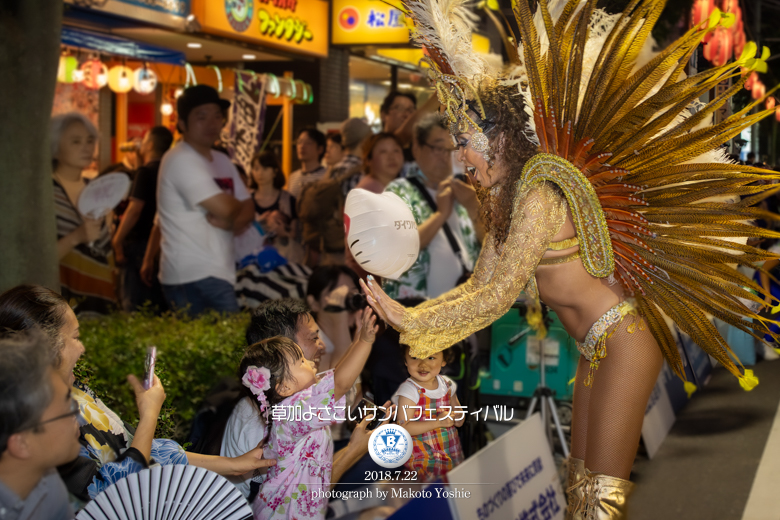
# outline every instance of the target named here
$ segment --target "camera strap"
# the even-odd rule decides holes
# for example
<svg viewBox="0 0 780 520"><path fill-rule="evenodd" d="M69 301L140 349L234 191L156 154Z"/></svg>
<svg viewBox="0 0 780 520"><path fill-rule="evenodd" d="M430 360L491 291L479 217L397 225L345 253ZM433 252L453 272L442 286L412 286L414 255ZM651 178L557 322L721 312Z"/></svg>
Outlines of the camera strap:
<svg viewBox="0 0 780 520"><path fill-rule="evenodd" d="M441 228L445 235L449 244L462 266L464 273L470 272L466 265L460 245L448 223L445 221ZM420 179L416 177L409 177L405 179L412 184L420 193L434 212L438 211L438 207L435 201Z"/></svg>

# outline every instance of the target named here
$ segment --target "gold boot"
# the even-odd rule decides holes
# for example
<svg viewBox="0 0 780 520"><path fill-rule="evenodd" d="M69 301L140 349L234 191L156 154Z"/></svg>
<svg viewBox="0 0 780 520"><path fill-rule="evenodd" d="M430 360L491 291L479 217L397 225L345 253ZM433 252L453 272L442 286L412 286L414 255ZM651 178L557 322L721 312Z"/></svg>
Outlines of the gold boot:
<svg viewBox="0 0 780 520"><path fill-rule="evenodd" d="M626 480L597 473L592 473L586 470L586 475L580 487L584 496L572 518L586 520L624 520L628 519L627 504L628 498L635 485Z"/></svg>
<svg viewBox="0 0 780 520"><path fill-rule="evenodd" d="M573 513L582 499L582 486L577 485L586 475L584 460L571 457L567 461L567 486L565 490L567 498L567 506L565 520L573 520L575 517Z"/></svg>

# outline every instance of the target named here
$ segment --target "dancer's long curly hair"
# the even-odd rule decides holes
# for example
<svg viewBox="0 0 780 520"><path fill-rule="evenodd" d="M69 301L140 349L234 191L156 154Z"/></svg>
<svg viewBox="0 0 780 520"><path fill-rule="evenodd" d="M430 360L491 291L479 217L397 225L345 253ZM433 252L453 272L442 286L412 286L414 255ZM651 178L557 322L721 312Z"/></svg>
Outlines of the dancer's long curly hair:
<svg viewBox="0 0 780 520"><path fill-rule="evenodd" d="M511 223L511 218L519 181L525 163L538 152L538 147L528 139L525 133L529 117L526 113L524 99L515 86L501 85L494 81L482 81L477 90L485 112L485 125L486 135L489 139L493 168L500 168L507 172L505 178L498 184L499 190L483 188L477 185L477 195L481 205L482 216L488 232L492 234L497 246L503 243L507 238Z"/></svg>

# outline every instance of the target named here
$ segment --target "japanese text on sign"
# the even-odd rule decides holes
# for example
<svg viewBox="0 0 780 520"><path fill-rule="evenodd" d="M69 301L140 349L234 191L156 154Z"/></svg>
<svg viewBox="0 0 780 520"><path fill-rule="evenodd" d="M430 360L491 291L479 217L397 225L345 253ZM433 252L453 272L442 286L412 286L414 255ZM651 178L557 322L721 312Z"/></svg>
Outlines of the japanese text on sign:
<svg viewBox="0 0 780 520"><path fill-rule="evenodd" d="M404 21L403 14L399 11L395 9L391 9L387 12L371 9L368 16L367 25L373 28L384 27L397 28L404 27Z"/></svg>
<svg viewBox="0 0 780 520"><path fill-rule="evenodd" d="M502 507L505 503L510 501L517 492L538 474L542 471L542 463L541 458L536 458L535 460L506 483L479 508L477 509L477 513L480 520L485 520Z"/></svg>
<svg viewBox="0 0 780 520"><path fill-rule="evenodd" d="M260 22L260 33L264 35L273 36L277 38L298 43L304 40L311 41L314 35L306 28L308 23L294 16L282 17L277 13L271 14L264 9L260 9L258 15Z"/></svg>

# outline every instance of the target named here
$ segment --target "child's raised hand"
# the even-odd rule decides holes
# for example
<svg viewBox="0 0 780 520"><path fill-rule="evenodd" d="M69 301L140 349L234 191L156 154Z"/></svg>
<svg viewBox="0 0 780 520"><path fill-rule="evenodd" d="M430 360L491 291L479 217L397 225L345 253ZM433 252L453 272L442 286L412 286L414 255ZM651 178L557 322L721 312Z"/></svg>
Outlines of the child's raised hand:
<svg viewBox="0 0 780 520"><path fill-rule="evenodd" d="M371 308L368 307L358 313L358 327L356 334L361 341L371 344L374 343L379 328L376 322L376 317Z"/></svg>

